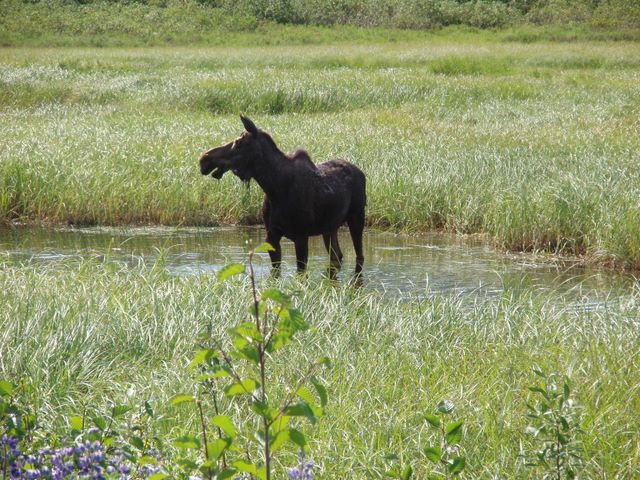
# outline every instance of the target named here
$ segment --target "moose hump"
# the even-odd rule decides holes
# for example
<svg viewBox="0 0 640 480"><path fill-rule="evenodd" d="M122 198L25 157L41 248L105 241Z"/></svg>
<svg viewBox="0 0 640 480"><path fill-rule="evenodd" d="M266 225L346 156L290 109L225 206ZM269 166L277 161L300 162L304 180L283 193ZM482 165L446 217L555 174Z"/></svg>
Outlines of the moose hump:
<svg viewBox="0 0 640 480"><path fill-rule="evenodd" d="M313 163L309 155L306 150L302 149L295 149L289 156L289 158L293 161L300 161L307 162L311 164L313 164Z"/></svg>

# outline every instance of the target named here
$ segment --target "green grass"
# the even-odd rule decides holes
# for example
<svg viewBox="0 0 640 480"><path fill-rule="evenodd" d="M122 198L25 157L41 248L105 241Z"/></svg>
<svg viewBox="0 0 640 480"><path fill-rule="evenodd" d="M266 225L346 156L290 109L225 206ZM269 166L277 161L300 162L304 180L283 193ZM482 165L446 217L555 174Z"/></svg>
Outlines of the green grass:
<svg viewBox="0 0 640 480"><path fill-rule="evenodd" d="M3 126L0 139L0 220L38 223L203 225L259 222L261 195L256 185L248 192L229 174L220 183L199 176L197 160L201 151L236 137L242 130L237 114L244 111L273 136L284 151L305 147L316 162L344 156L362 167L368 176L368 225L412 232L441 229L463 233L488 232L500 246L517 250L540 250L583 255L590 261L640 268L638 141L640 51L636 42L504 43L495 40L502 34L485 32L476 37L420 36L415 32L398 42L348 43L342 45L180 48L49 49L9 48L0 51L0 114Z"/></svg>
<svg viewBox="0 0 640 480"><path fill-rule="evenodd" d="M449 0L341 0L328 3L315 0L259 0L228 2L202 2L191 0L115 1L92 0L82 2L55 0L25 2L21 0L0 0L0 46L94 46L99 47L169 45L232 45L315 44L341 42L395 41L422 38L438 38L443 31L448 37L453 31L457 37L485 37L508 41L537 42L547 40L574 41L579 39L604 41L636 40L640 39L640 9L635 0L573 0L505 2L500 0L459 1ZM497 37L489 30L502 28Z"/></svg>
<svg viewBox="0 0 640 480"><path fill-rule="evenodd" d="M327 416L310 433L312 459L323 466L320 478L381 479L385 453L396 452L413 461L431 436L421 414L445 397L457 404L457 416L465 419L465 452L468 478L531 478L532 472L519 461L520 445L528 447L526 404L532 397L527 387L537 382L532 366L569 375L577 401L581 406L586 465L585 478L633 478L640 472L639 427L640 352L638 344L640 294L637 290L586 310L557 294L507 286L499 297L464 298L436 294L431 299L408 298L393 300L367 290L289 278L281 281L281 287L298 292L296 302L314 328L300 337L277 362L272 376L278 381L297 375L296 366L321 354L330 356L335 366L325 376L330 394ZM245 319L251 291L247 282L240 281L216 288L214 276L205 275L179 277L166 275L161 263L128 267L97 259L78 263L15 264L3 259L0 268L0 378L29 378L36 387L34 401L46 428L59 429L62 415L104 407L108 399L133 405L148 399L162 418L159 427L165 438L196 425L188 409L168 406L171 395L189 390L190 378L186 367L194 350L194 337L211 323L215 333L224 334L226 328ZM293 452L281 459L286 464L293 464ZM425 461L413 464L424 475Z"/></svg>

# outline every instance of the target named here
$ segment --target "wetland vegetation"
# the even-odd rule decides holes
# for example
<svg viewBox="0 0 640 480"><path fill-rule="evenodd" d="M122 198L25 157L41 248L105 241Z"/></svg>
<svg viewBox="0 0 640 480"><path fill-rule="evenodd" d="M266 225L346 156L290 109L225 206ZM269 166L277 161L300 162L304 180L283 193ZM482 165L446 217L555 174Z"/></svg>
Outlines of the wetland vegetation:
<svg viewBox="0 0 640 480"><path fill-rule="evenodd" d="M457 42L420 40L369 45L128 49L4 49L0 51L0 101L4 126L0 156L0 216L5 222L18 221L84 225L153 224L211 225L233 223L258 223L261 192L256 188L247 191L232 177L215 184L197 174L197 157L207 148L236 136L242 131L237 112L251 113L286 152L304 146L316 162L340 156L362 167L368 177L368 225L411 232L439 229L460 233L489 233L501 247L518 250L538 250L584 255L593 260L637 269L640 258L638 139L640 54L636 43L504 43L479 39Z"/></svg>
<svg viewBox="0 0 640 480"><path fill-rule="evenodd" d="M640 269L640 60L634 2L515 2L488 9L491 2L477 2L476 20L495 13L502 30L476 30L465 2L435 30L398 30L399 14L371 29L364 29L367 10L362 7L358 21L330 27L314 16L304 21L269 17L274 10L247 11L248 3L232 15L222 5L199 3L25 3L0 0L0 379L14 385L14 399L38 416L42 442L79 432L77 419L126 418L126 428L150 421L147 432L162 440L164 460L179 458L184 431L197 437L201 423L196 411L170 403L194 386L189 366L200 333L224 338L229 328L247 321L252 285L238 276L220 285L216 273L224 258L205 258L205 268L182 271L173 264L171 239L141 254L126 249L141 232L124 233L105 246L84 239L47 259L47 247L31 246L35 235L11 225L218 227L229 224L259 224L262 192L254 185L248 190L230 175L218 183L199 175L197 160L206 149L243 131L237 113L247 113L286 151L306 148L315 162L342 156L368 174L367 227L380 230L417 234L437 230L451 234L478 234L499 249L577 256L581 263ZM273 375L292 382L300 373L294 367L326 354L334 363L322 376L330 399L317 426L300 427L307 436L317 478L380 479L390 469L390 453L411 464L417 479L431 471L423 446L437 441L423 415L445 398L456 404L455 419L465 419L462 443L467 478L531 478L541 471L525 465L524 457L536 449L526 404L541 395L538 368L570 379L570 392L577 402L579 430L575 437L585 478L633 478L640 475L640 291L632 274L595 301L579 292L588 283L574 267L557 275L543 290L525 281L511 282L494 262L478 265L468 273L483 278L494 268L500 281L487 293L472 288L407 290L401 296L387 295L374 278L359 289L314 275L326 260L313 264L310 277L293 277L290 271L277 281L259 274L258 289L276 288L293 294L293 302L312 328L295 339L273 365ZM553 23L536 26L563 4L580 15L565 29ZM275 470L282 474L296 463L296 447L276 459ZM408 276L446 275L447 269L420 270L422 258L406 269ZM6 432L8 383L0 381L0 420ZM450 270L461 270L459 257L444 258ZM371 263L371 276L395 274ZM523 257L532 269L541 269L536 256ZM148 20L155 19L163 34L155 35ZM230 415L238 425L246 419L234 410ZM273 383L275 395L284 392L284 383ZM14 235L21 239L13 246L4 240ZM245 247L234 246L234 262Z"/></svg>

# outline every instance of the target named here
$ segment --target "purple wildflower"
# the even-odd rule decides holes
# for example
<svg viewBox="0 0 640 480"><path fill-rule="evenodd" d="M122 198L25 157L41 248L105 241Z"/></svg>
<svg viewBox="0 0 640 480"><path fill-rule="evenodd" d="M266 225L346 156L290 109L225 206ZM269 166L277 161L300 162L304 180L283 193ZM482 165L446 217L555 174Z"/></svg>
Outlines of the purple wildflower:
<svg viewBox="0 0 640 480"><path fill-rule="evenodd" d="M298 456L298 465L295 467L289 470L288 475L291 480L313 480L313 470L315 466L312 461L305 461L305 454L303 450L301 450Z"/></svg>

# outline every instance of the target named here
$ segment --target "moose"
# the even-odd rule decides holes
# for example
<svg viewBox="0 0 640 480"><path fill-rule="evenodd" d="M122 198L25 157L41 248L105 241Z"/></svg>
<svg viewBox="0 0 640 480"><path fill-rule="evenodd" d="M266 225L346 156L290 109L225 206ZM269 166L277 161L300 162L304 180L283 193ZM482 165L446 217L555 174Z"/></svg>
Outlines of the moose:
<svg viewBox="0 0 640 480"><path fill-rule="evenodd" d="M365 219L366 191L366 181L364 173L355 165L342 159L331 160L317 165L312 162L306 151L299 149L288 155L282 152L268 133L258 129L252 120L240 115L245 130L240 137L224 145L207 150L199 159L201 173L219 179L229 170L247 184L254 179L265 193L262 212L266 231L266 240L274 249L269 252L274 277L280 274L282 252L280 242L284 235L295 243L297 271L302 272L306 269L308 258L308 240L309 236L322 235L330 259L329 271L331 278L335 277L342 264L343 255L339 245L337 233L340 226L347 222L356 255L355 277L360 278L364 261L362 239Z"/></svg>

